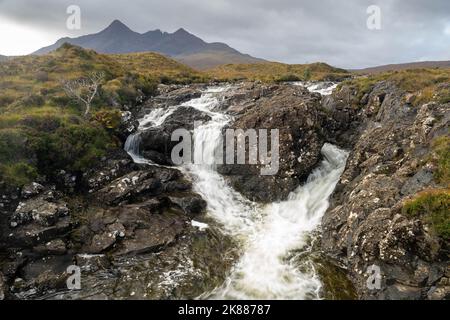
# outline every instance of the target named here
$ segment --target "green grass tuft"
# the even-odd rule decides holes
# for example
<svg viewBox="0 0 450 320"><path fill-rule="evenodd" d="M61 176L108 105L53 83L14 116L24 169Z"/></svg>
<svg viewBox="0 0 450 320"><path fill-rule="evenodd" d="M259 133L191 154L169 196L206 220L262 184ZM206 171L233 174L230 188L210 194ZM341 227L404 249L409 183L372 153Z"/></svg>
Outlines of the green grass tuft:
<svg viewBox="0 0 450 320"><path fill-rule="evenodd" d="M446 240L450 240L450 189L445 190L431 190L423 192L418 195L412 200L404 204L403 209L403 213L409 216L422 218L425 223L429 224L436 235Z"/></svg>

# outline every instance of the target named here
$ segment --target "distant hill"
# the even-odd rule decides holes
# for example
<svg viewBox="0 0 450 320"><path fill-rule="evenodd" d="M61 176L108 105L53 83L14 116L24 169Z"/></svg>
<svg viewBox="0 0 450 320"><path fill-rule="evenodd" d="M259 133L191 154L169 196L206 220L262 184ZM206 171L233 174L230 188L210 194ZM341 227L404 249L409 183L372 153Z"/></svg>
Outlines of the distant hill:
<svg viewBox="0 0 450 320"><path fill-rule="evenodd" d="M361 74L374 74L381 73L389 71L396 71L413 69L430 68L450 68L450 61L427 61L425 62L417 62L401 64L392 64L375 67L356 70L350 70L350 71Z"/></svg>
<svg viewBox="0 0 450 320"><path fill-rule="evenodd" d="M142 34L134 31L118 20L113 21L106 29L98 33L87 35L76 38L62 38L52 45L40 49L33 54L39 55L46 54L58 48L64 43L68 43L99 52L113 54L143 52L155 52L163 54L188 65L200 69L205 69L224 64L235 63L251 63L262 62L263 60L259 59L243 54L223 43L208 43L183 29L180 29L173 33L169 33L158 30L150 31Z"/></svg>
<svg viewBox="0 0 450 320"><path fill-rule="evenodd" d="M324 63L300 64L292 65L274 62L262 62L264 63L248 64L231 64L218 66L205 71L209 76L216 79L221 80L233 79L237 80L242 79L268 81L287 81L310 80L328 80L330 81L341 80L349 77L350 75L346 70L333 67Z"/></svg>
<svg viewBox="0 0 450 320"><path fill-rule="evenodd" d="M5 61L9 60L8 59L8 57L6 56L0 55L0 62Z"/></svg>

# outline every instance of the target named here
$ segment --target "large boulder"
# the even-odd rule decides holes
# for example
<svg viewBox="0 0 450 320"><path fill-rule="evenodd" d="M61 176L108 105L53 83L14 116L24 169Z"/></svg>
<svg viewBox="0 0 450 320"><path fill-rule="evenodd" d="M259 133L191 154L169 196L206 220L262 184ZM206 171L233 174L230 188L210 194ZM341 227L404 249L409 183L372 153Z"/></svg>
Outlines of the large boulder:
<svg viewBox="0 0 450 320"><path fill-rule="evenodd" d="M173 165L171 157L172 149L180 142L172 141L172 134L179 129L185 129L190 131L194 129L194 125L196 121L204 123L211 120L210 116L198 110L188 106L179 106L173 114L171 114L161 126L148 129L141 134L141 149L145 158L162 165Z"/></svg>
<svg viewBox="0 0 450 320"><path fill-rule="evenodd" d="M224 165L219 167L219 171L230 181L234 188L252 200L263 202L271 202L286 199L288 195L304 181L321 160L321 149L326 141L328 122L327 114L321 110L321 95L309 93L305 88L287 85L281 85L267 89L271 93L257 98L252 97L248 107L239 116L229 129L241 130L254 129L279 129L279 170L275 175L263 176L260 171L264 164L259 160L257 165ZM246 105L245 95L238 100L241 105ZM235 110L233 104L230 110Z"/></svg>
<svg viewBox="0 0 450 320"><path fill-rule="evenodd" d="M90 210L84 215L85 223L75 231L76 237L76 241L82 246L81 253L90 254L99 254L108 253L114 255L135 255L153 252L158 252L162 250L167 246L176 242L177 238L188 226L189 218L182 210L170 210L170 204L163 199L152 199L145 202L134 204L129 204L111 208L99 208Z"/></svg>
<svg viewBox="0 0 450 320"><path fill-rule="evenodd" d="M41 196L24 201L25 202L20 202L11 219L11 227L15 228L19 226L33 221L43 226L52 226L62 217L69 215L69 210L66 203L56 198L54 191L49 191Z"/></svg>
<svg viewBox="0 0 450 320"><path fill-rule="evenodd" d="M92 195L106 205L117 205L123 203L131 203L140 201L148 197L152 197L159 196L165 193L188 191L191 187L191 184L183 178L181 172L175 169L153 167L142 171L134 171L115 180Z"/></svg>

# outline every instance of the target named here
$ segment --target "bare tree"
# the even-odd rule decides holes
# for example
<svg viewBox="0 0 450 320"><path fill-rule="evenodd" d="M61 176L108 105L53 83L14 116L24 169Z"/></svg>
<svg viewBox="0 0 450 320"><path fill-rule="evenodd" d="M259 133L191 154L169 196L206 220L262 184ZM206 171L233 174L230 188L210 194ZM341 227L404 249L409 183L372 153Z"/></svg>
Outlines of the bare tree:
<svg viewBox="0 0 450 320"><path fill-rule="evenodd" d="M76 99L80 103L84 104L85 108L85 118L90 114L91 104L96 95L98 94L99 88L104 79L105 76L103 72L97 72L95 73L91 73L86 77L81 78L73 80L65 80L61 81L64 90L68 96Z"/></svg>

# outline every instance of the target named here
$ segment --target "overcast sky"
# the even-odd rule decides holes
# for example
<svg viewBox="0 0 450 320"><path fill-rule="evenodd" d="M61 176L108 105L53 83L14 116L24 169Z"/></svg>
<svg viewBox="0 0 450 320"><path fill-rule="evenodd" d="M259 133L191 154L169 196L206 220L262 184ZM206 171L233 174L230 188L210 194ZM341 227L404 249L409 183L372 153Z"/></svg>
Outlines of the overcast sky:
<svg viewBox="0 0 450 320"><path fill-rule="evenodd" d="M0 54L9 55L27 54L53 43L59 38L65 36L76 36L97 32L104 28L114 19L119 19L135 31L142 32L155 29L172 32L181 27L209 42L224 42L242 52L265 59L290 63L307 63L321 61L340 67L352 68L404 62L431 60L450 60L450 0L219 0L68 0L0 0ZM81 8L82 30L72 31L66 28L67 7L74 4ZM378 5L381 9L381 30L368 30L367 25L367 8L371 5Z"/></svg>

